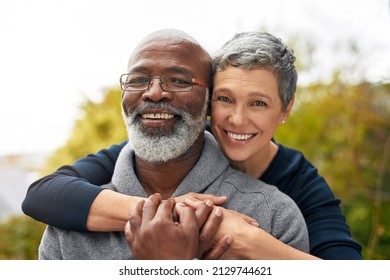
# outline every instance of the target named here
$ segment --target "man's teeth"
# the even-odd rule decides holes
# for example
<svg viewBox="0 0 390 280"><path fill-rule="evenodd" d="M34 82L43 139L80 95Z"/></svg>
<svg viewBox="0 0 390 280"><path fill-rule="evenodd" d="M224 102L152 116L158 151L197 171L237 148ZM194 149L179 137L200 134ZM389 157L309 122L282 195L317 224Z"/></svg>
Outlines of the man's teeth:
<svg viewBox="0 0 390 280"><path fill-rule="evenodd" d="M159 113L153 114L155 113L150 113L148 114L144 114L143 113L142 118L147 119L171 119L175 117L171 114L163 113Z"/></svg>
<svg viewBox="0 0 390 280"><path fill-rule="evenodd" d="M229 132L227 132L228 136L236 140L246 140L254 136L254 134L237 134Z"/></svg>

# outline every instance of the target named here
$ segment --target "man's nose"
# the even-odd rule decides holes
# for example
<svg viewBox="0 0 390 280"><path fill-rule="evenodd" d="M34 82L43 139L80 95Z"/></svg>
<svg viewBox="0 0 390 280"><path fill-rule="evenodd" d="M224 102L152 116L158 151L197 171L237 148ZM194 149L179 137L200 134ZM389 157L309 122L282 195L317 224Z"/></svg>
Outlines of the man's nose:
<svg viewBox="0 0 390 280"><path fill-rule="evenodd" d="M151 101L156 102L164 100L167 101L172 100L173 96L173 94L169 92L162 89L162 85L159 77L156 77L151 80L151 83L148 89L143 93L142 98L143 101Z"/></svg>

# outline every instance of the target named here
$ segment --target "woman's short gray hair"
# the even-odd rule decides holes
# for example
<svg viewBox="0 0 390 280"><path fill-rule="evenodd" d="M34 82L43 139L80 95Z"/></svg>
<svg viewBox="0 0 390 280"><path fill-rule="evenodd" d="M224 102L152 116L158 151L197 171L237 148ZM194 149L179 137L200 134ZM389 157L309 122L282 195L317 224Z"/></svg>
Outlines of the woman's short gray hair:
<svg viewBox="0 0 390 280"><path fill-rule="evenodd" d="M292 50L285 45L281 40L266 32L245 32L237 34L220 48L213 56L213 64L214 76L217 71L224 71L228 65L248 69L266 69L271 71L275 74L278 81L279 91L279 95L282 101L283 110L285 109L295 94L298 76L294 65L295 57Z"/></svg>

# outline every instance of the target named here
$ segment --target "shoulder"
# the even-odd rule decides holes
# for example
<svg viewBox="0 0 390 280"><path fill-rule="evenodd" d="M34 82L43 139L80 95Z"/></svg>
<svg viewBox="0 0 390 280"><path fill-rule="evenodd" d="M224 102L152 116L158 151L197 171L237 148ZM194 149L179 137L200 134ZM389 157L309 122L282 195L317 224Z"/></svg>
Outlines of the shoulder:
<svg viewBox="0 0 390 280"><path fill-rule="evenodd" d="M301 151L278 144L278 150L277 154L264 175L260 178L268 183L278 186L279 189L290 196L298 198L302 195L302 192L306 192L307 190L327 193L328 195L332 193L329 186L324 177L319 174L318 170L304 155Z"/></svg>
<svg viewBox="0 0 390 280"><path fill-rule="evenodd" d="M308 160L302 152L296 149L282 145L283 144L278 144L278 149L277 156L275 157L277 165L280 167L278 168L282 167L286 168L290 170L300 170L313 169L311 170L317 172L317 168Z"/></svg>
<svg viewBox="0 0 390 280"><path fill-rule="evenodd" d="M273 209L280 209L282 205L286 205L287 208L289 204L295 207L294 201L287 195L282 192L275 186L264 182L260 180L256 179L250 177L246 174L229 167L226 171L224 175L223 183L228 186L234 189L233 193L240 194L252 198L248 204L266 204L269 208ZM253 199L259 195L262 199Z"/></svg>
<svg viewBox="0 0 390 280"><path fill-rule="evenodd" d="M283 193L276 187L256 179L251 178L245 174L230 168L226 172L223 187L228 194L229 199L227 207L255 218L263 229L285 243L298 249L303 251L308 252L308 237L306 225L302 214L295 202L287 195Z"/></svg>

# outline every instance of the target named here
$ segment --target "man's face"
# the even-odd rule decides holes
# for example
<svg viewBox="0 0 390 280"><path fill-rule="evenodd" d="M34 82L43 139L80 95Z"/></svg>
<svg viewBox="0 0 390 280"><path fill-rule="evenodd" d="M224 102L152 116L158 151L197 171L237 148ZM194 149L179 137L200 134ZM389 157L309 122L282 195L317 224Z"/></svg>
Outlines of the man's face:
<svg viewBox="0 0 390 280"><path fill-rule="evenodd" d="M130 140L137 156L149 162L165 162L178 157L188 150L203 131L207 105L207 91L205 87L194 85L191 91L183 92L171 92L163 91L159 83L159 79L153 79L149 89L143 93L123 92L122 97L122 106ZM205 64L199 56L204 55L200 48L190 42L167 39L163 40L154 40L145 43L136 49L129 62L129 73L141 73L153 77L171 73L183 73L190 74L194 78L208 83L210 78L209 65Z"/></svg>

